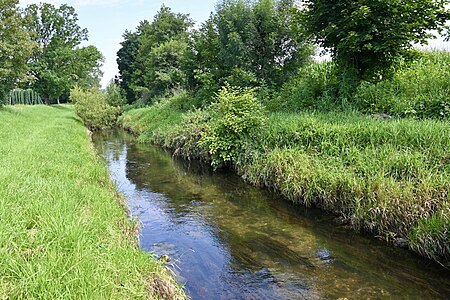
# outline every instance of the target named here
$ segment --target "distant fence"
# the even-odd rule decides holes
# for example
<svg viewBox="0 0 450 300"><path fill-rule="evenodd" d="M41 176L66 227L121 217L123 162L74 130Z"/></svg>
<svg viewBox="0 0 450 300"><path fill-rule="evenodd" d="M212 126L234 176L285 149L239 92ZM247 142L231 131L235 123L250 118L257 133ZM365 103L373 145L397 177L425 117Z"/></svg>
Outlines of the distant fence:
<svg viewBox="0 0 450 300"><path fill-rule="evenodd" d="M15 89L10 92L8 102L11 105L19 104L30 105L34 105L43 104L42 98L41 98L39 94L31 89Z"/></svg>

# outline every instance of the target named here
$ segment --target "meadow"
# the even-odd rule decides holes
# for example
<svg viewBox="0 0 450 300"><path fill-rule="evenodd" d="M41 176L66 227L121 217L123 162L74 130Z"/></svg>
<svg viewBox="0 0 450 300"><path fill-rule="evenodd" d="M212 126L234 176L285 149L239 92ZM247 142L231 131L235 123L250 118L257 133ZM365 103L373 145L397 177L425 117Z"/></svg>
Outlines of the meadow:
<svg viewBox="0 0 450 300"><path fill-rule="evenodd" d="M0 267L0 293L4 299L140 299L171 297L184 298L184 294L163 264L150 254L138 249L138 223L128 218L125 201L117 192L109 176L104 162L95 152L91 143L89 133L75 114L71 106L10 106L0 109Z"/></svg>

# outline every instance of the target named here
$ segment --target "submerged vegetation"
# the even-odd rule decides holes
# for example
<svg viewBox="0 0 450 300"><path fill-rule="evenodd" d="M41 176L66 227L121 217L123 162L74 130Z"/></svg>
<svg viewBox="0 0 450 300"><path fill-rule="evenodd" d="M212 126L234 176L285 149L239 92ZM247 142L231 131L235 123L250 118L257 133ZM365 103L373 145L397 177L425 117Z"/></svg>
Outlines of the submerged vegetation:
<svg viewBox="0 0 450 300"><path fill-rule="evenodd" d="M183 298L183 294L162 264L155 261L153 257L137 248L137 224L129 220L124 209L124 200L117 193L111 182L103 161L94 152L86 131L74 114L72 108L65 106L36 106L32 107L16 106L0 110L0 149L1 155L0 184L0 227L2 234L0 238L1 259L0 294L7 298L18 299L44 298L89 299L147 299L162 296ZM168 295L158 295L159 290L173 292Z"/></svg>

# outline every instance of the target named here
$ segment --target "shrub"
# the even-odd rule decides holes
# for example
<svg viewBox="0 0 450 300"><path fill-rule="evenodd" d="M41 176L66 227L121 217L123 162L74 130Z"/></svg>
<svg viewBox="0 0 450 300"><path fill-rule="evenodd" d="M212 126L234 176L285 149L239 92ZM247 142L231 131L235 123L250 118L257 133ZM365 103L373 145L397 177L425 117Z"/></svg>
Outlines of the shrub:
<svg viewBox="0 0 450 300"><path fill-rule="evenodd" d="M76 87L71 90L70 97L75 106L75 112L83 121L86 127L87 127L91 130L97 130L114 126L120 113L120 108L118 107L109 105L107 99L107 95L95 88L84 90L78 87Z"/></svg>
<svg viewBox="0 0 450 300"><path fill-rule="evenodd" d="M421 118L431 118L450 119L450 53L442 51L434 51L432 52L423 52L419 58L395 72L391 80L386 80L376 84L370 83L363 83L359 88L354 98L355 104L358 108L365 112L370 113L383 112L402 117L409 116Z"/></svg>
<svg viewBox="0 0 450 300"><path fill-rule="evenodd" d="M195 159L210 163L210 157L207 149L200 147L199 143L205 130L206 125L210 119L209 112L205 110L196 109L198 110L189 111L182 115L182 121L168 130L161 141L156 141L156 142L168 149L172 149L174 156L182 157L189 160Z"/></svg>
<svg viewBox="0 0 450 300"><path fill-rule="evenodd" d="M306 109L313 109L328 110L335 100L336 94L335 87L337 82L336 71L336 65L332 62L322 62L318 63L313 63L301 69L298 75L285 84L270 106L272 111L282 110L283 111L298 111Z"/></svg>
<svg viewBox="0 0 450 300"><path fill-rule="evenodd" d="M205 125L205 129L201 134L201 139L199 142L199 146L208 151L211 156L212 161L212 165L216 167L222 164L226 164L235 160L242 151L245 139L256 134L257 129L261 127L265 120L264 107L256 98L254 89L234 87L226 84L219 92L216 96L216 100L207 109L210 119Z"/></svg>
<svg viewBox="0 0 450 300"><path fill-rule="evenodd" d="M127 100L126 99L123 95L124 93L121 88L118 84L116 84L114 80L111 80L108 85L106 89L107 99L107 103L112 106L123 108L126 104Z"/></svg>

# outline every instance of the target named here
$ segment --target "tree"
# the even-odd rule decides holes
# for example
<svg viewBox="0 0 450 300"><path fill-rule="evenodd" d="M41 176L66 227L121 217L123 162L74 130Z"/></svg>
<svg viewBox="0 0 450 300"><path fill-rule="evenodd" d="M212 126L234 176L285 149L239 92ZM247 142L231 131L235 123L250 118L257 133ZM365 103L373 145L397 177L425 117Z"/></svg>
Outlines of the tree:
<svg viewBox="0 0 450 300"><path fill-rule="evenodd" d="M18 9L18 0L5 0L0 2L0 106L7 96L9 91L13 89L18 82L24 80L27 70L27 61L31 54L35 45L30 39L29 33L24 26L23 19Z"/></svg>
<svg viewBox="0 0 450 300"><path fill-rule="evenodd" d="M230 72L223 66L226 65L219 54L220 50L219 38L215 24L215 15L211 14L210 18L202 24L198 30L192 30L189 42L189 50L186 52L185 63L183 67L187 77L187 82L189 89L196 92L197 96L207 102L211 101L214 93L218 91L220 78L227 76Z"/></svg>
<svg viewBox="0 0 450 300"><path fill-rule="evenodd" d="M219 39L220 50L219 54L225 63L225 67L230 70L234 68L249 69L251 68L251 57L253 57L251 52L256 39L257 33L253 19L253 13L251 5L248 1L240 0L223 0L217 5L215 22L216 23Z"/></svg>
<svg viewBox="0 0 450 300"><path fill-rule="evenodd" d="M183 67L189 40L189 30L193 25L193 21L185 14L177 14L172 12L171 9L163 5L156 15L151 23L145 20L140 23L135 32L126 31L123 36L125 40L121 43L122 47L117 54L117 60L120 75L119 78L120 85L125 93L128 103L131 103L139 97L145 102L154 97L170 95L174 90L187 87L187 77L184 71Z"/></svg>
<svg viewBox="0 0 450 300"><path fill-rule="evenodd" d="M138 38L139 34L126 31L123 35L124 40L121 44L121 47L117 53L117 61L119 72L119 82L121 87L125 94L128 103L130 104L136 100L136 96L135 92L133 88L133 75L135 71L135 65L138 49L139 51L139 43Z"/></svg>
<svg viewBox="0 0 450 300"><path fill-rule="evenodd" d="M260 0L256 1L244 0L222 0L217 6L215 14L206 22L196 34L195 43L195 52L199 61L198 66L203 73L206 65L209 72L213 73L216 80L224 79L228 80L240 80L244 82L258 81L273 85L278 85L297 72L298 68L309 60L313 50L312 46L304 41L297 33L292 25L294 0ZM216 62L213 67L210 62ZM249 80L242 80L245 76Z"/></svg>
<svg viewBox="0 0 450 300"><path fill-rule="evenodd" d="M271 84L281 84L297 73L298 69L303 65L309 61L314 51L314 47L301 37L297 35L292 23L294 16L292 12L295 2L294 0L258 0L253 7L253 22L257 32L257 36L255 40L253 55L253 61L257 62L254 68L258 77Z"/></svg>
<svg viewBox="0 0 450 300"><path fill-rule="evenodd" d="M43 3L38 5L30 5L24 10L28 21L27 26L32 35L33 39L39 46L33 54L30 61L30 73L34 80L32 84L33 89L40 93L48 104L52 100L59 100L61 96L68 95L71 88L77 84L84 87L94 86L99 84L99 79L101 75L100 68L103 58L100 52L93 46L79 48L80 43L87 40L87 29L83 29L77 24L78 18L74 8L67 5L61 5L58 9L49 3Z"/></svg>
<svg viewBox="0 0 450 300"><path fill-rule="evenodd" d="M449 0L392 0L388 1L382 0L304 0L301 11L299 21L305 23L307 28L306 32L315 38L320 45L330 51L335 61L344 69L355 71L359 79L369 79L379 72L383 73L398 57L403 55L412 47L413 43L425 44L428 38L433 37L432 30L441 31L448 27L444 24L450 17L450 12L445 6Z"/></svg>
<svg viewBox="0 0 450 300"><path fill-rule="evenodd" d="M163 5L155 17L152 23L141 23L139 30L139 47L136 58L134 74L134 81L136 85L148 89L150 97L162 96L170 94L174 89L186 87L186 77L182 69L183 59L187 50L189 35L188 31L193 25L193 21L185 14L177 14L172 12L170 8Z"/></svg>
<svg viewBox="0 0 450 300"><path fill-rule="evenodd" d="M121 88L116 82L115 80L111 80L106 88L107 101L110 106L122 108L126 103L126 98L123 96Z"/></svg>
<svg viewBox="0 0 450 300"><path fill-rule="evenodd" d="M104 58L101 52L95 47L95 46L91 45L86 47L76 48L72 52L72 59L71 63L72 69L69 71L72 75L73 84L86 89L100 86L100 80L103 74L101 68Z"/></svg>

